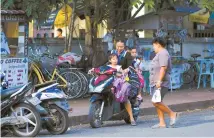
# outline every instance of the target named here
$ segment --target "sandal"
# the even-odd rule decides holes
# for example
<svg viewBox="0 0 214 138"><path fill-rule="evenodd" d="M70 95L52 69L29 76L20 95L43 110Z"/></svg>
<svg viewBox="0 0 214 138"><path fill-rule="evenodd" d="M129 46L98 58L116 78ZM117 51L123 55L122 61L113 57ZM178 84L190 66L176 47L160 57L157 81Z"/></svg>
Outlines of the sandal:
<svg viewBox="0 0 214 138"><path fill-rule="evenodd" d="M158 124L155 125L150 128L155 129L167 128L165 127L167 126L161 126Z"/></svg>
<svg viewBox="0 0 214 138"><path fill-rule="evenodd" d="M136 126L137 125L135 121L131 121L131 126Z"/></svg>
<svg viewBox="0 0 214 138"><path fill-rule="evenodd" d="M176 113L176 117L174 119L170 119L170 126L174 126L176 123L178 119L179 115L180 114Z"/></svg>

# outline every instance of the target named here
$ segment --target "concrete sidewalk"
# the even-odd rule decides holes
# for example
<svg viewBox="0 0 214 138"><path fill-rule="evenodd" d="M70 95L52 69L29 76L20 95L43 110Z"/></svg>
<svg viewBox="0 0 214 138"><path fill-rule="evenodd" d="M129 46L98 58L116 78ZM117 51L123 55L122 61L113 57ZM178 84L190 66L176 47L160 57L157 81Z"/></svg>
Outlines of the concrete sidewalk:
<svg viewBox="0 0 214 138"><path fill-rule="evenodd" d="M210 91L207 89L187 89L183 90L178 90L171 92L168 93L164 98L164 103L170 107L175 111L179 112L184 111L198 109L202 109L207 108L211 106L214 106L214 90ZM89 98L84 99L70 100L69 103L72 108L73 108L73 112L69 114L70 124L71 126L88 123L88 114L90 102L89 104ZM156 115L156 111L151 102L151 96L144 96L143 98L144 102L141 105L141 115Z"/></svg>

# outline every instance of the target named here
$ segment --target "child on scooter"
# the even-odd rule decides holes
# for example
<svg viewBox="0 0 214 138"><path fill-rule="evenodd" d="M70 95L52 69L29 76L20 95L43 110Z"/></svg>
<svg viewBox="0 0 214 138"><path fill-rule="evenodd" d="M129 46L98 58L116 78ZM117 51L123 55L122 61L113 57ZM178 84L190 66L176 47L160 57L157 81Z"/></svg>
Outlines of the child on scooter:
<svg viewBox="0 0 214 138"><path fill-rule="evenodd" d="M137 125L133 117L132 109L131 104L128 98L130 90L131 90L131 86L127 81L126 83L125 76L128 74L129 70L128 68L123 70L122 67L123 66L118 65L118 60L117 55L113 54L112 53L109 57L109 65L106 65L116 70L117 71L115 79L114 79L112 91L114 93L116 101L123 103L124 103L126 109L129 115L131 124L133 126ZM94 68L89 71L91 72L95 71L95 69Z"/></svg>
<svg viewBox="0 0 214 138"><path fill-rule="evenodd" d="M125 96L126 101L124 103L126 109L129 115L132 127L133 126L137 125L136 124L136 123L133 117L132 109L131 104L128 98L130 90L130 86L132 86L127 82L125 82L125 77L129 71L129 69L128 68L123 70L122 71L122 66L118 65L118 60L117 55L113 54L112 53L109 57L109 62L111 63L107 66L110 66L112 68L117 69L118 74L117 72L116 76L117 76L115 79L113 84L114 88L111 90L116 91L118 90L118 85L120 85L120 94L123 94L124 98Z"/></svg>

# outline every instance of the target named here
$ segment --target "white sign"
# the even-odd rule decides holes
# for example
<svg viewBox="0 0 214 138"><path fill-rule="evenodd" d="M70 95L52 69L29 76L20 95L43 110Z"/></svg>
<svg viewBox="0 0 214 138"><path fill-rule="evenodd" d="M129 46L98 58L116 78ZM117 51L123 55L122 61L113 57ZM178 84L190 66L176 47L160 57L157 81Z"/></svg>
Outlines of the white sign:
<svg viewBox="0 0 214 138"><path fill-rule="evenodd" d="M0 71L5 73L6 75L6 81L8 81L9 85L8 87L14 87L23 85L27 83L28 81L28 59L26 58L8 58L4 59L1 59L1 66Z"/></svg>

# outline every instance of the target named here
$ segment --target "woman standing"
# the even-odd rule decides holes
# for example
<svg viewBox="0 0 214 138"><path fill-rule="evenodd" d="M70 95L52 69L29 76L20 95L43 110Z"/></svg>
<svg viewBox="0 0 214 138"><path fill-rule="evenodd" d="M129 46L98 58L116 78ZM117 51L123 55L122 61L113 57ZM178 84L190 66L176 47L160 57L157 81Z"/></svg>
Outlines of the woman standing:
<svg viewBox="0 0 214 138"><path fill-rule="evenodd" d="M150 83L152 96L154 94L157 89L161 89L161 102L155 103L153 103L157 111L158 116L159 120L159 124L152 126L152 128L166 128L166 126L164 118L164 113L168 113L168 114L170 118L170 126L172 126L176 123L177 117L177 113L172 111L169 107L164 104L162 100L163 100L164 95L167 93L170 81L170 79L171 63L170 56L168 52L165 48L166 45L164 39L160 38L155 38L152 43L153 45L154 50L156 54L151 63L150 74Z"/></svg>

